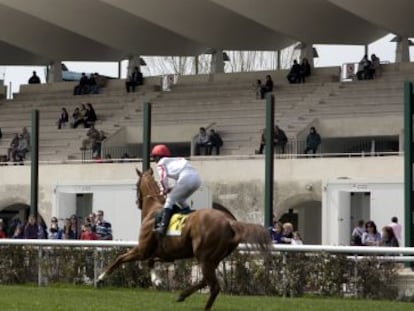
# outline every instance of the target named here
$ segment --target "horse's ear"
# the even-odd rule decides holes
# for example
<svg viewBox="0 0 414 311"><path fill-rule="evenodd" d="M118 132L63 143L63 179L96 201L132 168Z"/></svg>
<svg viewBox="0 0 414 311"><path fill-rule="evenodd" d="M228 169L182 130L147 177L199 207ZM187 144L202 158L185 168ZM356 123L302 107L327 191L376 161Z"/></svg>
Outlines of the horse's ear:
<svg viewBox="0 0 414 311"><path fill-rule="evenodd" d="M137 175L141 178L142 177L142 173L137 167L136 170Z"/></svg>
<svg viewBox="0 0 414 311"><path fill-rule="evenodd" d="M153 174L153 169L150 167L148 170L148 171L152 176Z"/></svg>

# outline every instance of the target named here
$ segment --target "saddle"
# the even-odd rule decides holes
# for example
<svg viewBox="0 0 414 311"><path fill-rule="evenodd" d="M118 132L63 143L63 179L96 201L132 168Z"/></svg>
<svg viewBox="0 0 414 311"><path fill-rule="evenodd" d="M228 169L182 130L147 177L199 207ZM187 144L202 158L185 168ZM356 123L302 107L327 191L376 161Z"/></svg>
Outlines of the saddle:
<svg viewBox="0 0 414 311"><path fill-rule="evenodd" d="M195 211L196 210L192 210L190 207L184 208L182 208L176 204L174 204L172 208L172 215L170 219L170 223L173 221L174 217L174 215L178 214L181 215L187 215ZM154 228L157 228L159 225L161 221L162 217L162 210L155 215L155 219Z"/></svg>

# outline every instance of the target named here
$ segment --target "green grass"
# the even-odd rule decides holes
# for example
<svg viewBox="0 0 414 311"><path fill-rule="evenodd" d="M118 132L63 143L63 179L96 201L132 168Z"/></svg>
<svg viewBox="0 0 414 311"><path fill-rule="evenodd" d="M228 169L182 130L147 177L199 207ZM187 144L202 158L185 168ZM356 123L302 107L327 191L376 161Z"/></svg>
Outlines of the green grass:
<svg viewBox="0 0 414 311"><path fill-rule="evenodd" d="M33 286L0 286L0 311L87 311L91 310L104 311L162 310L175 311L189 311L202 310L206 301L206 294L196 294L188 298L185 302L179 303L175 302L176 293L136 289L96 289L76 286L50 287L40 288ZM219 295L212 309L216 311L253 311L257 310L264 311L270 310L291 311L401 311L414 310L414 304L410 303L383 301L377 301L346 299L316 298L286 298L254 296L237 296Z"/></svg>

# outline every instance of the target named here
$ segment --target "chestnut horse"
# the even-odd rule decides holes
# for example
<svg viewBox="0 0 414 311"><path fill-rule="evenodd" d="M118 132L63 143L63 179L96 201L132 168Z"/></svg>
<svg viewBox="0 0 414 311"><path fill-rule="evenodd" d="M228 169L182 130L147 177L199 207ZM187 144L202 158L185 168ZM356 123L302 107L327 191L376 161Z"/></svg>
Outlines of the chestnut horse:
<svg viewBox="0 0 414 311"><path fill-rule="evenodd" d="M137 169L139 179L137 185L137 204L141 212L141 227L138 245L120 256L99 276L98 282L100 282L115 269L120 265L124 263L137 260L141 261L148 260L151 264L154 260L169 261L195 257L199 263L202 271L202 279L197 283L184 290L176 299L179 303L198 290L208 286L210 290L209 297L204 310L210 310L220 290L215 271L220 262L237 248L238 244L242 242L256 244L266 249L270 242L270 238L266 229L260 225L238 222L230 212L223 207L219 210L208 208L197 210L188 215L180 236L171 236L160 237L153 231L156 214L160 212L163 207L164 197L160 195L160 190L154 178L152 168L142 173Z"/></svg>

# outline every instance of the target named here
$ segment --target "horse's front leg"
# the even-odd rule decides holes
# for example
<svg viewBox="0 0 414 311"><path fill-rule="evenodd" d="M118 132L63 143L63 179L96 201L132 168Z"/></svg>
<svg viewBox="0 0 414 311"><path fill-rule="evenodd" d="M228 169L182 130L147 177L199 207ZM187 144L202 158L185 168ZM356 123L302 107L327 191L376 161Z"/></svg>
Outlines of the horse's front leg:
<svg viewBox="0 0 414 311"><path fill-rule="evenodd" d="M140 261L148 259L150 257L138 246L121 255L116 258L115 261L100 274L97 280L98 283L102 282L105 278L105 277L109 275L121 264L133 261Z"/></svg>

